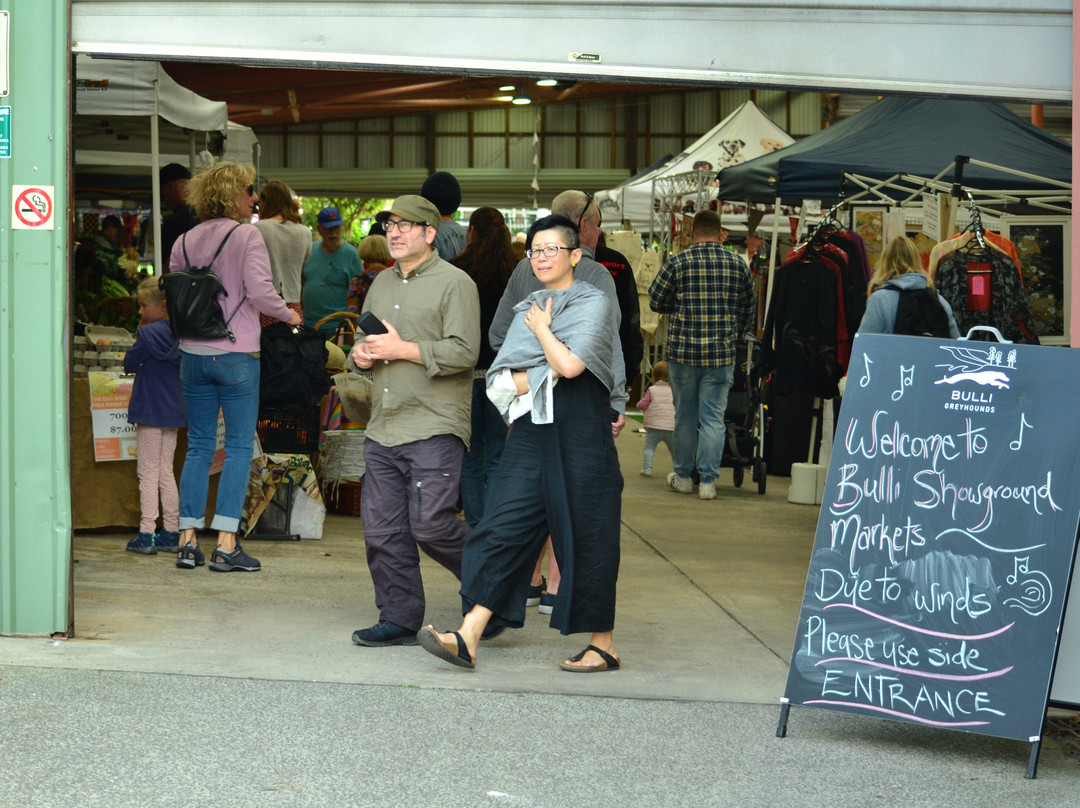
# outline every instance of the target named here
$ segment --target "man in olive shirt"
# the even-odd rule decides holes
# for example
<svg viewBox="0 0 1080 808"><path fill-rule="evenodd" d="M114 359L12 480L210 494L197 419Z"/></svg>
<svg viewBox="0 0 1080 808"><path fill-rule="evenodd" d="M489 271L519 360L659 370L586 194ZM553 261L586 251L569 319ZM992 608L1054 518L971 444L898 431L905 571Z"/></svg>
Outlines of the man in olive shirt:
<svg viewBox="0 0 1080 808"><path fill-rule="evenodd" d="M375 217L386 229L389 249L396 263L375 278L362 306L380 318L388 333L369 335L356 343L350 355L350 364L373 372L372 410L367 427L364 453L366 466L361 511L369 565L380 615L377 624L354 632L352 641L361 646L413 645L424 618L425 600L417 546L460 579L462 551L470 529L457 515L461 464L470 434L471 390L481 336L478 292L471 277L442 259L431 248L440 218L439 210L423 197L410 195L397 198L390 208Z"/></svg>

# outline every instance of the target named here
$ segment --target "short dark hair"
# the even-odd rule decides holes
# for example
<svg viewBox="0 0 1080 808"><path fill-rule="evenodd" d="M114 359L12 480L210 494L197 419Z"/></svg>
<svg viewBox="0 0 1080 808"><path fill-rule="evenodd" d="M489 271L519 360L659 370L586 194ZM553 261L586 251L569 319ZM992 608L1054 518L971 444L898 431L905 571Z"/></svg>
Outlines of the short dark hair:
<svg viewBox="0 0 1080 808"><path fill-rule="evenodd" d="M575 249L580 246L578 229L574 222L561 214L552 214L535 221L526 233L526 249L531 249L533 238L536 233L553 229L558 231L562 234L568 248Z"/></svg>
<svg viewBox="0 0 1080 808"><path fill-rule="evenodd" d="M692 227L695 234L700 235L706 234L711 235L719 235L722 230L721 220L718 214L711 210L706 210L697 213L694 217Z"/></svg>

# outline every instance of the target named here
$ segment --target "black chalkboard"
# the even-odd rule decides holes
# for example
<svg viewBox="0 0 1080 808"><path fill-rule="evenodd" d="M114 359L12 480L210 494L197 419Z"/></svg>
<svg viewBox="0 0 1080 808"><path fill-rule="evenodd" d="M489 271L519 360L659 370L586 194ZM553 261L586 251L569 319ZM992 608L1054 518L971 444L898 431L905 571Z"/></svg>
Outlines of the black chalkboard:
<svg viewBox="0 0 1080 808"><path fill-rule="evenodd" d="M1080 518L1080 420L1075 415L1080 396L1080 352L1062 348L861 334L855 339L785 692L785 702L1032 742L1038 750Z"/></svg>

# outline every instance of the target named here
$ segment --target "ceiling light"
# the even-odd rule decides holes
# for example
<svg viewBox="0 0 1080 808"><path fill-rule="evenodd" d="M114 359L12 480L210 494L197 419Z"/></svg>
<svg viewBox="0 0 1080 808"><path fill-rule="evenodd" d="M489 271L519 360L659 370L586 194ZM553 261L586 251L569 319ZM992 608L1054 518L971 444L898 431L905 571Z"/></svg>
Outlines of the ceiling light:
<svg viewBox="0 0 1080 808"><path fill-rule="evenodd" d="M496 96L493 100L504 102L511 102L514 100L514 96L508 95L504 95L500 96Z"/></svg>
<svg viewBox="0 0 1080 808"><path fill-rule="evenodd" d="M516 105L528 105L532 103L532 98L527 94L523 93L519 93L512 98L512 103Z"/></svg>
<svg viewBox="0 0 1080 808"><path fill-rule="evenodd" d="M501 86L498 88L500 92L511 92L515 90L516 86L512 84L507 84Z"/></svg>
<svg viewBox="0 0 1080 808"><path fill-rule="evenodd" d="M541 79L536 82L536 85L545 87L554 86L558 84L558 80L554 79Z"/></svg>

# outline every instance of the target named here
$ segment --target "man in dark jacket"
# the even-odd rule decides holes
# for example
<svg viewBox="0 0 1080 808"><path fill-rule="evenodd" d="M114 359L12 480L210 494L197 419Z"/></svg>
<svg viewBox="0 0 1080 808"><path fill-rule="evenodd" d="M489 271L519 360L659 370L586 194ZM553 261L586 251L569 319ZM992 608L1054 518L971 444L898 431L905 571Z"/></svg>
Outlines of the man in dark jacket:
<svg viewBox="0 0 1080 808"><path fill-rule="evenodd" d="M615 284L621 316L619 335L625 366L627 391L631 388L640 373L641 363L644 353L644 344L640 326L640 309L636 282L633 271L627 259L622 253L607 247L601 232L595 250L595 260L609 270Z"/></svg>

